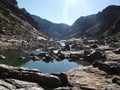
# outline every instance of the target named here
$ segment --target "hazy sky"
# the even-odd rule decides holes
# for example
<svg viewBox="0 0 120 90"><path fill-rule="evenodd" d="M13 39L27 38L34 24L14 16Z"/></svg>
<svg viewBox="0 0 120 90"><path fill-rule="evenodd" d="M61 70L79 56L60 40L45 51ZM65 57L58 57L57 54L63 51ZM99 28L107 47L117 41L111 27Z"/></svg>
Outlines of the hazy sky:
<svg viewBox="0 0 120 90"><path fill-rule="evenodd" d="M95 14L100 11L101 11L106 7L110 5L120 5L120 0L16 0L18 1L18 5L20 8L24 8L30 13L41 17L42 18L49 20L56 23L65 23L70 25L74 23L73 22L81 16L87 16L85 15Z"/></svg>

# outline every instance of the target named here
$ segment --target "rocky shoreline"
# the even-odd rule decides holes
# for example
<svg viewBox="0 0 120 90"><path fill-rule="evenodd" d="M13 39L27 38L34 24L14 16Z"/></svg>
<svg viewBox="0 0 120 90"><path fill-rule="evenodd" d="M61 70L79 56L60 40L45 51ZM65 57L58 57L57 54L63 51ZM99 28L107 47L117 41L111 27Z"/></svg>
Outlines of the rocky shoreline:
<svg viewBox="0 0 120 90"><path fill-rule="evenodd" d="M100 41L94 40L81 41L81 40L77 41L73 40L75 41L66 41L65 44L67 45L56 53L55 54L56 46L59 47L58 43L51 43L52 48L46 46L46 48L45 46L46 52L41 54L36 55L35 53L31 53L31 55L32 59L36 60L42 57L46 57L42 60L52 61L54 59L62 59L67 58L70 60L78 60L87 61L91 63L91 66L85 66L81 68L72 69L72 70L62 73L57 73L45 74L39 71L40 70L31 69L27 68L15 67L4 65L0 65L0 79L2 83L1 82L0 87L6 89L4 90L10 89L8 90L20 89L27 90L25 89L29 88L29 90L118 90L120 89L120 51L119 47L115 46L112 43L114 42L108 43L100 43ZM27 83L24 85L20 83L20 82ZM11 87L9 89L8 85L9 83ZM51 44L47 45L49 46Z"/></svg>
<svg viewBox="0 0 120 90"><path fill-rule="evenodd" d="M14 67L1 64L0 65L0 90L36 90L119 90L120 88L120 76L116 75L110 75L103 71L99 70L99 69L92 66L85 66L87 67L73 69L67 72L61 73L57 73L45 74L36 69L25 68L21 67Z"/></svg>
<svg viewBox="0 0 120 90"><path fill-rule="evenodd" d="M4 88L4 90L8 90L6 89L12 90L16 90L16 89L18 90L24 88L26 90L26 89L31 87L32 88L38 88L36 89L28 89L31 90L45 90L43 89L40 88L45 88L45 89L46 90L47 87L48 90L48 88L52 90L53 89L57 90L58 87L66 87L73 88L72 85L70 85L68 81L67 76L65 73L57 73L45 74L36 69L32 69L20 67L15 67L9 66L2 64L0 66L0 81L1 81L0 85L0 90L2 90L1 88Z"/></svg>
<svg viewBox="0 0 120 90"><path fill-rule="evenodd" d="M40 40L36 38L32 39L17 39L16 37L16 39L12 37L8 37L6 38L0 38L0 48L1 52L4 51L20 51L33 50L39 48L43 48L47 47L47 44L48 46L51 42L47 40L44 40L44 38Z"/></svg>

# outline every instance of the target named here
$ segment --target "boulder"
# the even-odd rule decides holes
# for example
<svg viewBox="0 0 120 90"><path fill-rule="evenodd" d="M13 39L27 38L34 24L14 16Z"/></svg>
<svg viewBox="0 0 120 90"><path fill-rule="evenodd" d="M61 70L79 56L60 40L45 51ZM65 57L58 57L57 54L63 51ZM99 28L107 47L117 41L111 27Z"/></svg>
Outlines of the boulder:
<svg viewBox="0 0 120 90"><path fill-rule="evenodd" d="M54 73L50 74L58 77L59 77L59 78L62 82L62 84L66 86L68 84L69 84L67 77L67 75L63 73Z"/></svg>
<svg viewBox="0 0 120 90"><path fill-rule="evenodd" d="M119 60L118 61L120 60L120 55L115 53L111 50L107 50L106 52L105 50L105 55L107 60L110 61L112 60L113 61Z"/></svg>
<svg viewBox="0 0 120 90"><path fill-rule="evenodd" d="M70 48L69 44L66 44L64 48L65 51L69 51L70 49Z"/></svg>
<svg viewBox="0 0 120 90"><path fill-rule="evenodd" d="M91 44L91 47L94 48L98 48L98 45L96 44Z"/></svg>
<svg viewBox="0 0 120 90"><path fill-rule="evenodd" d="M31 82L23 81L15 79L0 79L0 90L46 90L39 85L39 84Z"/></svg>
<svg viewBox="0 0 120 90"><path fill-rule="evenodd" d="M0 59L5 59L7 58L3 55L0 55Z"/></svg>
<svg viewBox="0 0 120 90"><path fill-rule="evenodd" d="M116 77L115 76L112 80L112 82L117 84L120 85L120 78Z"/></svg>
<svg viewBox="0 0 120 90"><path fill-rule="evenodd" d="M79 60L77 59L83 58L82 55L78 54L70 54L70 59L75 60ZM84 56L84 55L83 54L83 56Z"/></svg>
<svg viewBox="0 0 120 90"><path fill-rule="evenodd" d="M91 64L95 67L98 67L99 69L104 71L108 73L111 73L111 71L108 65L101 61L101 60L97 60L95 61Z"/></svg>
<svg viewBox="0 0 120 90"><path fill-rule="evenodd" d="M93 52L86 50L84 52L84 59L92 63L97 60L102 60L103 62L106 58L104 54L102 52L98 51L91 51Z"/></svg>
<svg viewBox="0 0 120 90"><path fill-rule="evenodd" d="M33 82L44 85L51 87L57 87L62 86L62 82L60 78L56 76L48 74L41 73L39 70L26 68L14 67L1 64L0 67L0 74L1 78L10 78L26 81Z"/></svg>
<svg viewBox="0 0 120 90"><path fill-rule="evenodd" d="M113 50L114 53L119 54L120 54L120 48L118 49Z"/></svg>
<svg viewBox="0 0 120 90"><path fill-rule="evenodd" d="M59 59L65 59L65 55L61 53L58 53L57 56Z"/></svg>
<svg viewBox="0 0 120 90"><path fill-rule="evenodd" d="M41 59L37 56L32 56L32 60L35 61L39 60Z"/></svg>
<svg viewBox="0 0 120 90"><path fill-rule="evenodd" d="M108 65L112 73L113 74L120 75L120 63L119 62L113 63L114 62L106 64Z"/></svg>
<svg viewBox="0 0 120 90"><path fill-rule="evenodd" d="M98 60L94 62L93 65L93 66L97 67L101 70L105 71L110 74L116 75L120 75L120 63L118 62L108 61L102 62L100 59L98 62Z"/></svg>
<svg viewBox="0 0 120 90"><path fill-rule="evenodd" d="M21 60L25 60L27 58L23 56L19 56L18 59Z"/></svg>

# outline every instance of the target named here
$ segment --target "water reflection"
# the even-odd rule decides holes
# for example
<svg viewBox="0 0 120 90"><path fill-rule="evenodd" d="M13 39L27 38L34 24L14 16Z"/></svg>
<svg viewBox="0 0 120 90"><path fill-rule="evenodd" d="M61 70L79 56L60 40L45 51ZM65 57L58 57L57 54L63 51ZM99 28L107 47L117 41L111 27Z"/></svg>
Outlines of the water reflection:
<svg viewBox="0 0 120 90"><path fill-rule="evenodd" d="M36 68L45 73L58 72L64 72L69 70L73 68L81 67L84 65L73 62L69 62L69 60L65 59L63 60L57 60L51 61L48 63L47 61L47 63L41 60L39 61L35 61L31 60L27 62L22 65L24 67L29 67Z"/></svg>
<svg viewBox="0 0 120 90"><path fill-rule="evenodd" d="M18 66L29 67L36 68L45 73L58 72L64 72L69 70L73 68L82 67L86 65L88 65L90 64L84 61L76 60L60 59L55 60L53 59L48 59L44 58L46 59L41 58L43 59L38 59L38 61L34 60L28 59L24 61L21 61L17 59L21 56L26 56L26 54L21 52L5 52L1 54L3 55L7 58L4 60L0 60L0 63L9 65L14 66Z"/></svg>

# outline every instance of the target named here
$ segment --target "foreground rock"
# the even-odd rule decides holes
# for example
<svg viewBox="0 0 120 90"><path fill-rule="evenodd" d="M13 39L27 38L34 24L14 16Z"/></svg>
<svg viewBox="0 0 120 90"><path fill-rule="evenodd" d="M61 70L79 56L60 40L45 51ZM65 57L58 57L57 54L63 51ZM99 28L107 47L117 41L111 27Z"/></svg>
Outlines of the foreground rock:
<svg viewBox="0 0 120 90"><path fill-rule="evenodd" d="M5 79L0 79L0 90L21 90L19 89L24 90L44 90L44 88L42 88L39 84L31 82L24 81L13 79L7 79L3 80Z"/></svg>
<svg viewBox="0 0 120 90"><path fill-rule="evenodd" d="M35 69L31 69L18 67L14 67L5 65L1 64L3 65L0 65L0 78L4 79L8 78L6 79L12 79L10 78L15 79L16 79L24 81L32 82L37 83L41 85L45 85L51 87L59 87L64 85L62 84L66 84L68 83L67 79L63 79L61 78L66 78L68 77L64 74L60 74L62 75L62 77L58 74L46 74L42 73L39 71Z"/></svg>
<svg viewBox="0 0 120 90"><path fill-rule="evenodd" d="M111 75L111 76L106 73L103 71L101 71L97 68L91 67L93 66L87 66L89 67L78 68L71 70L66 73L68 75L68 79L70 83L71 84L76 87L81 88L81 90L120 90L119 81L120 83L120 77L119 75L117 79L115 78L113 78L115 77Z"/></svg>

